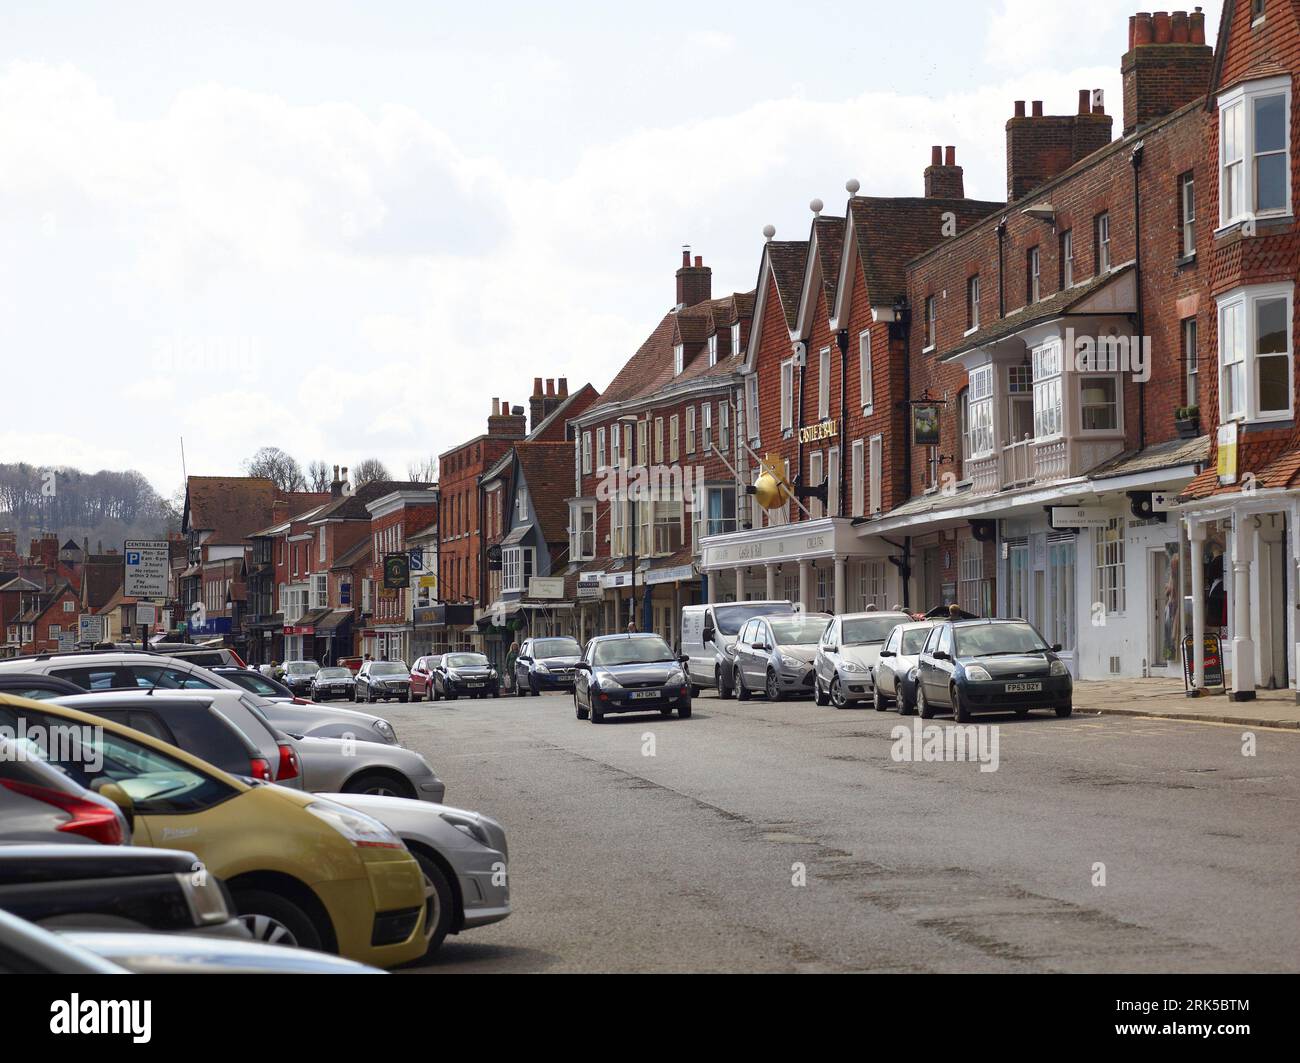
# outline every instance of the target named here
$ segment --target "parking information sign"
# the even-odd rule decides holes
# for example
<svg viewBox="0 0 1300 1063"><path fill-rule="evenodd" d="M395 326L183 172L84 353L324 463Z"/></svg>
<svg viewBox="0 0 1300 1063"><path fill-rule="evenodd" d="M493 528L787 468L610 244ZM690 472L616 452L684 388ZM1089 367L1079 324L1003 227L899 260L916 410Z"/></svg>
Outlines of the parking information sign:
<svg viewBox="0 0 1300 1063"><path fill-rule="evenodd" d="M125 574L124 595L140 598L164 598L167 594L167 581L169 561L168 545L166 541L128 540L124 543Z"/></svg>

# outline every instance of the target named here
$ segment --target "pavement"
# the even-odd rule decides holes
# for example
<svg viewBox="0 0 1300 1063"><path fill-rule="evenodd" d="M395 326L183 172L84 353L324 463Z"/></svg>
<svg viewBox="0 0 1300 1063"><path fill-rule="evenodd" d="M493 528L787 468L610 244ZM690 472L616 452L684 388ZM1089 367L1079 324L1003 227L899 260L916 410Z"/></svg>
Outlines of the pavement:
<svg viewBox="0 0 1300 1063"><path fill-rule="evenodd" d="M1300 733L1263 727L1245 738L1237 725L1095 713L1082 704L1074 716L976 717L997 762L901 760L896 726L921 727L919 719L861 709L818 708L810 701L722 701L709 692L695 701L692 719L624 715L600 725L577 721L567 695L385 706L404 743L423 752L448 786L448 803L495 815L508 829L513 913L505 922L452 937L422 973L692 971L777 972L1180 972L1300 970L1300 859L1295 826L1300 800ZM1136 699L1097 684L1098 697Z"/></svg>
<svg viewBox="0 0 1300 1063"><path fill-rule="evenodd" d="M1074 691L1075 712L1154 717L1178 720L1239 724L1243 726L1300 729L1300 708L1294 689L1256 690L1256 699L1248 701L1231 701L1225 692L1216 691L1196 697L1187 696L1182 679L1156 678L1076 681Z"/></svg>

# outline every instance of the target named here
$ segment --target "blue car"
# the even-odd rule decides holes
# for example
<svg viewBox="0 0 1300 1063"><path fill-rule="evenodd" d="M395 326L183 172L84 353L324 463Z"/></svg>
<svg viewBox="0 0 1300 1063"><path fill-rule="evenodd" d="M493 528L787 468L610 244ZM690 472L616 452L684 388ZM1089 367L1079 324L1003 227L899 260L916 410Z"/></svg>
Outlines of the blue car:
<svg viewBox="0 0 1300 1063"><path fill-rule="evenodd" d="M690 684L685 670L688 658L676 656L663 638L654 634L629 633L620 635L598 636L589 641L582 659L575 668L574 702L577 719L601 723L606 715L614 713L658 711L665 718L675 711L681 719L691 716Z"/></svg>

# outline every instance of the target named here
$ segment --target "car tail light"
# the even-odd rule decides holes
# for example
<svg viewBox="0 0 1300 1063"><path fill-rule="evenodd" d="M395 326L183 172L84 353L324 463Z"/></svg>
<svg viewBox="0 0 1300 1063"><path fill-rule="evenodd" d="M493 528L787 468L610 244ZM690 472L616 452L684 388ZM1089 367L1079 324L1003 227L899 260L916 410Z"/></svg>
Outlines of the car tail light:
<svg viewBox="0 0 1300 1063"><path fill-rule="evenodd" d="M11 780L0 780L1 785L12 791L54 806L67 813L72 817L69 821L58 826L57 830L78 835L102 844L113 845L123 845L126 840L122 825L122 818L114 809L72 794L53 789Z"/></svg>
<svg viewBox="0 0 1300 1063"><path fill-rule="evenodd" d="M309 705L313 704L309 699L305 699L295 696L292 700L292 704L305 705Z"/></svg>
<svg viewBox="0 0 1300 1063"><path fill-rule="evenodd" d="M253 757L250 762L250 775L255 779L270 782L274 781L272 776L270 764L266 759L259 757Z"/></svg>
<svg viewBox="0 0 1300 1063"><path fill-rule="evenodd" d="M276 778L280 781L296 778L300 775L299 759L293 746L287 743L278 744L279 752L279 768Z"/></svg>
<svg viewBox="0 0 1300 1063"><path fill-rule="evenodd" d="M242 668L247 668L248 666L244 660L233 650L229 650L230 655L237 667Z"/></svg>

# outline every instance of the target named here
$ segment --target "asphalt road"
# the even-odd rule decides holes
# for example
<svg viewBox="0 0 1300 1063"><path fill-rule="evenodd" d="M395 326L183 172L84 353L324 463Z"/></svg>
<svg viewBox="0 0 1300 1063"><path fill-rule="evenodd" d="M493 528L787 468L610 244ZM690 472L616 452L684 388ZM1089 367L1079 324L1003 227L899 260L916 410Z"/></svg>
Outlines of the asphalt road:
<svg viewBox="0 0 1300 1063"><path fill-rule="evenodd" d="M503 923L449 938L429 972L500 971L972 972L1293 971L1300 969L1300 734L1256 729L1256 756L1243 756L1243 727L1096 715L976 718L998 726L998 768L985 773L972 762L895 762L890 728L915 720L866 708L840 711L807 701L738 703L698 697L692 719L622 716L600 725L575 720L569 696L383 706L405 744L424 752L448 786L447 803L496 815L509 831L513 915Z"/></svg>

